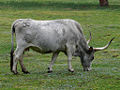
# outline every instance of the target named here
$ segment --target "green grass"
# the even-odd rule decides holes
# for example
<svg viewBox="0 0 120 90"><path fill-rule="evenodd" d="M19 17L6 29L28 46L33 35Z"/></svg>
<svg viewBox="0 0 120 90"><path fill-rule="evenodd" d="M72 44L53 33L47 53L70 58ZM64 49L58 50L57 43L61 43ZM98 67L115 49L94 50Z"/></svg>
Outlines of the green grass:
<svg viewBox="0 0 120 90"><path fill-rule="evenodd" d="M120 1L118 0L109 0L110 7L100 7L99 4L98 0L0 0L0 90L43 90L43 89L47 90L51 89L56 90L56 89L67 90L75 90L112 90L119 90L120 86ZM19 75L13 75L10 71L9 63L10 61L9 54L11 46L11 25L14 20L18 19L21 18L30 18L40 20L63 19L67 18L72 19L73 19L79 22L84 30L84 34L88 40L89 34L89 29L92 33L92 40L90 44L90 46L98 47L103 46L113 37L116 37L112 44L111 45L108 49L104 51L98 52L95 55L95 59L92 66L92 71L88 72L83 72L81 64L79 58L77 58L73 57L72 64L72 65L75 70L74 74L67 71L67 57L62 53L61 52L59 56L53 67L54 72L50 74L47 73L47 68L50 62L51 56L51 54L49 54L43 55L32 51L28 52L25 53L24 61L25 65L27 68L31 73L32 74L26 75L22 73L19 64L18 67Z"/></svg>

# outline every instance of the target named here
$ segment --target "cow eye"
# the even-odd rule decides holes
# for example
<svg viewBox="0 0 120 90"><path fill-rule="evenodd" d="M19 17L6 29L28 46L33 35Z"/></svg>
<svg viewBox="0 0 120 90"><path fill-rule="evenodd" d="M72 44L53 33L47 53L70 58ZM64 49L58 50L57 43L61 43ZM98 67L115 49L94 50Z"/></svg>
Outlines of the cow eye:
<svg viewBox="0 0 120 90"><path fill-rule="evenodd" d="M94 55L91 59L92 61L94 59Z"/></svg>

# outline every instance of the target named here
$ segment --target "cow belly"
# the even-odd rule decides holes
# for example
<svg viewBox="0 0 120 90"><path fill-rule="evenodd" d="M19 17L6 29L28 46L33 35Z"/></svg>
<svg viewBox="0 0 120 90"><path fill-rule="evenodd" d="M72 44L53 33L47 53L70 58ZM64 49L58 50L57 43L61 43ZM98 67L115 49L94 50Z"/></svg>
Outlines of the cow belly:
<svg viewBox="0 0 120 90"><path fill-rule="evenodd" d="M33 41L33 43L37 46L42 48L43 49L47 49L51 51L56 51L58 49L62 48L62 47L64 44L63 43L61 44L62 39L61 38L56 36L56 35L52 33L46 34L47 33L44 33L36 35L36 37Z"/></svg>
<svg viewBox="0 0 120 90"><path fill-rule="evenodd" d="M38 47L35 47L31 46L30 48L35 51L41 53L51 53L53 51L46 49L42 49Z"/></svg>
<svg viewBox="0 0 120 90"><path fill-rule="evenodd" d="M35 46L31 48L34 49L32 50L42 53L48 53L58 51L64 51L65 49L65 44L61 43L63 44L56 43L56 41L52 40L54 41L49 40L45 40L37 41L37 40L31 44L33 45L31 46Z"/></svg>

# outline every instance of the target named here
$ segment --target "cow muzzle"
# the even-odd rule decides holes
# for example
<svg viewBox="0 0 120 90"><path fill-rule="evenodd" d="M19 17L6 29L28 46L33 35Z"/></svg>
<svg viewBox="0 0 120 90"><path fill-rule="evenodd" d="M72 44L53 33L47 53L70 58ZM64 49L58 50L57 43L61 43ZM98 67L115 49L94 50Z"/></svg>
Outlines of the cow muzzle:
<svg viewBox="0 0 120 90"><path fill-rule="evenodd" d="M84 71L88 71L92 70L91 67L84 67Z"/></svg>

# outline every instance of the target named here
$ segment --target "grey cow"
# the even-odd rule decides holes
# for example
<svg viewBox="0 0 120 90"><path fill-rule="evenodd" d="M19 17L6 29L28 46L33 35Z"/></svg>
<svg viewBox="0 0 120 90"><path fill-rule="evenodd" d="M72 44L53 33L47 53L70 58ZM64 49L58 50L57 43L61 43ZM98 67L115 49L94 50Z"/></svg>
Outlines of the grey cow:
<svg viewBox="0 0 120 90"><path fill-rule="evenodd" d="M49 69L48 72L52 72L52 67L59 53L59 52L63 52L67 55L68 59L68 70L71 72L75 71L74 70L71 65L72 56L78 56L80 57L83 68L85 71L89 71L91 68L91 63L94 58L94 52L97 51L105 49L108 47L113 39L113 37L107 45L101 48L95 48L88 46L88 44L90 41L89 39L87 42L83 34L82 29L79 23L73 20L69 19L51 20L42 20L24 19L17 19L12 25L12 38L11 57L11 61L10 63L11 67L11 71L15 74L17 74L17 64L18 60L19 60L22 70L25 73L29 73L26 69L23 63L23 54L26 49L30 48L40 53L53 53L52 59L48 69ZM14 36L14 32L16 36L16 41L17 47L14 53L14 42L13 38ZM91 40L91 36L90 34L90 38Z"/></svg>

